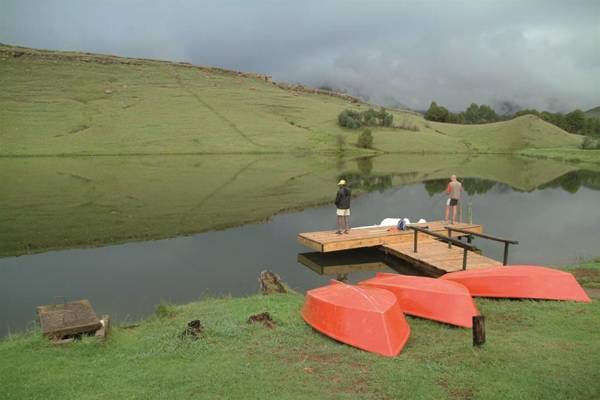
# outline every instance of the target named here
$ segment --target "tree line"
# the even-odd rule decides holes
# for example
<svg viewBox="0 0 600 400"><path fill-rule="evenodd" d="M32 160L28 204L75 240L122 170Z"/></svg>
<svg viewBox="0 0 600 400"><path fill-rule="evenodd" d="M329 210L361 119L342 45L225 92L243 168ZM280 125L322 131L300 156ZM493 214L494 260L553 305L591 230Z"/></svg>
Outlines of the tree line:
<svg viewBox="0 0 600 400"><path fill-rule="evenodd" d="M473 103L464 111L459 113L452 113L446 108L433 101L425 114L425 119L433 121L463 124L482 124L508 120L524 115L536 115L545 121L555 125L564 130L571 133L589 136L600 136L600 119L596 118L587 118L582 110L578 109L565 114L557 112L553 113L546 111L539 111L535 109L526 109L519 111L512 115L499 115L489 106L484 104L480 105Z"/></svg>

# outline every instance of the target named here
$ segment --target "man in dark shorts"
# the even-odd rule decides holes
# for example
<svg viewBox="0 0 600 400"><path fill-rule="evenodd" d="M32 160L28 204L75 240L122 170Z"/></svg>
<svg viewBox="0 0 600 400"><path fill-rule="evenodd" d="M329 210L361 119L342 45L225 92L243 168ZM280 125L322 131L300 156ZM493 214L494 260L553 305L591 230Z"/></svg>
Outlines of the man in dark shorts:
<svg viewBox="0 0 600 400"><path fill-rule="evenodd" d="M350 204L351 194L350 190L346 186L346 181L342 178L338 183L339 188L336 195L335 202L334 202L337 208L336 214L337 216L337 229L336 234L340 234L342 233L348 234L350 229L349 221L350 211Z"/></svg>
<svg viewBox="0 0 600 400"><path fill-rule="evenodd" d="M456 221L457 206L460 200L462 191L462 184L457 180L456 175L452 175L447 187L448 200L447 203L445 215L445 221L449 223L449 218L450 208L452 211L452 219L451 223L454 224Z"/></svg>

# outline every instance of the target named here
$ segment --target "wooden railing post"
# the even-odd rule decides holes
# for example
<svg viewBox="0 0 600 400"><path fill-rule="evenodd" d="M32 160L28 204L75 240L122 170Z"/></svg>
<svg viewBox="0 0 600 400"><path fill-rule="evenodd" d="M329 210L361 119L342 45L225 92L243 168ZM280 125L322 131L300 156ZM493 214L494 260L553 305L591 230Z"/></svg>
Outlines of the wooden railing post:
<svg viewBox="0 0 600 400"><path fill-rule="evenodd" d="M462 269L465 270L466 270L467 264L467 248L464 248L463 254L463 258Z"/></svg>
<svg viewBox="0 0 600 400"><path fill-rule="evenodd" d="M503 265L506 266L507 264L508 258L508 254L509 244L510 243L506 242L504 244L504 250Z"/></svg>
<svg viewBox="0 0 600 400"><path fill-rule="evenodd" d="M451 228L447 227L446 227L448 234L447 234L450 239L452 236L452 232ZM451 241L448 241L448 248L450 249L452 248L452 244Z"/></svg>

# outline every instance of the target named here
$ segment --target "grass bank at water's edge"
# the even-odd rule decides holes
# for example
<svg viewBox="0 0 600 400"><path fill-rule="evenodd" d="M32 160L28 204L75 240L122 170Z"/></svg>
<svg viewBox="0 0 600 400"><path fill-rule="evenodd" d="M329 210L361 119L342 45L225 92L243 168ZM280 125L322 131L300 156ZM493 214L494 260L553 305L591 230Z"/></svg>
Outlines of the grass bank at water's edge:
<svg viewBox="0 0 600 400"><path fill-rule="evenodd" d="M481 348L472 348L470 331L416 318L408 317L412 331L410 340L398 358L386 358L355 349L329 339L313 330L302 321L299 312L303 299L298 293L280 295L214 299L178 306L169 306L168 312L149 318L134 328L116 328L105 345L89 339L60 348L51 347L36 330L0 341L0 377L3 398L10 399L198 398L207 399L237 398L258 399L271 398L294 399L379 399L383 398L440 399L591 399L600 396L600 370L596 367L600 356L600 304L597 299L590 304L567 302L476 299L477 306L486 317L487 343ZM568 267L587 286L596 287L600 282L600 260ZM205 337L196 342L178 337L188 320L200 319L205 328ZM249 315L268 311L277 323L274 329L245 323Z"/></svg>

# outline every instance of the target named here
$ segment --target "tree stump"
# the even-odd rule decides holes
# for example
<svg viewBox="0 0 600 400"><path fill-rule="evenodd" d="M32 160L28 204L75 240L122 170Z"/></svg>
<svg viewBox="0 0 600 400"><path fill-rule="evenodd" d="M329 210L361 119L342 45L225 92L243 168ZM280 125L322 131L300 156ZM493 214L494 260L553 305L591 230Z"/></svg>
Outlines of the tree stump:
<svg viewBox="0 0 600 400"><path fill-rule="evenodd" d="M264 295L275 293L286 293L287 291L283 285L280 277L276 274L268 270L264 270L260 273L259 280L261 290Z"/></svg>

